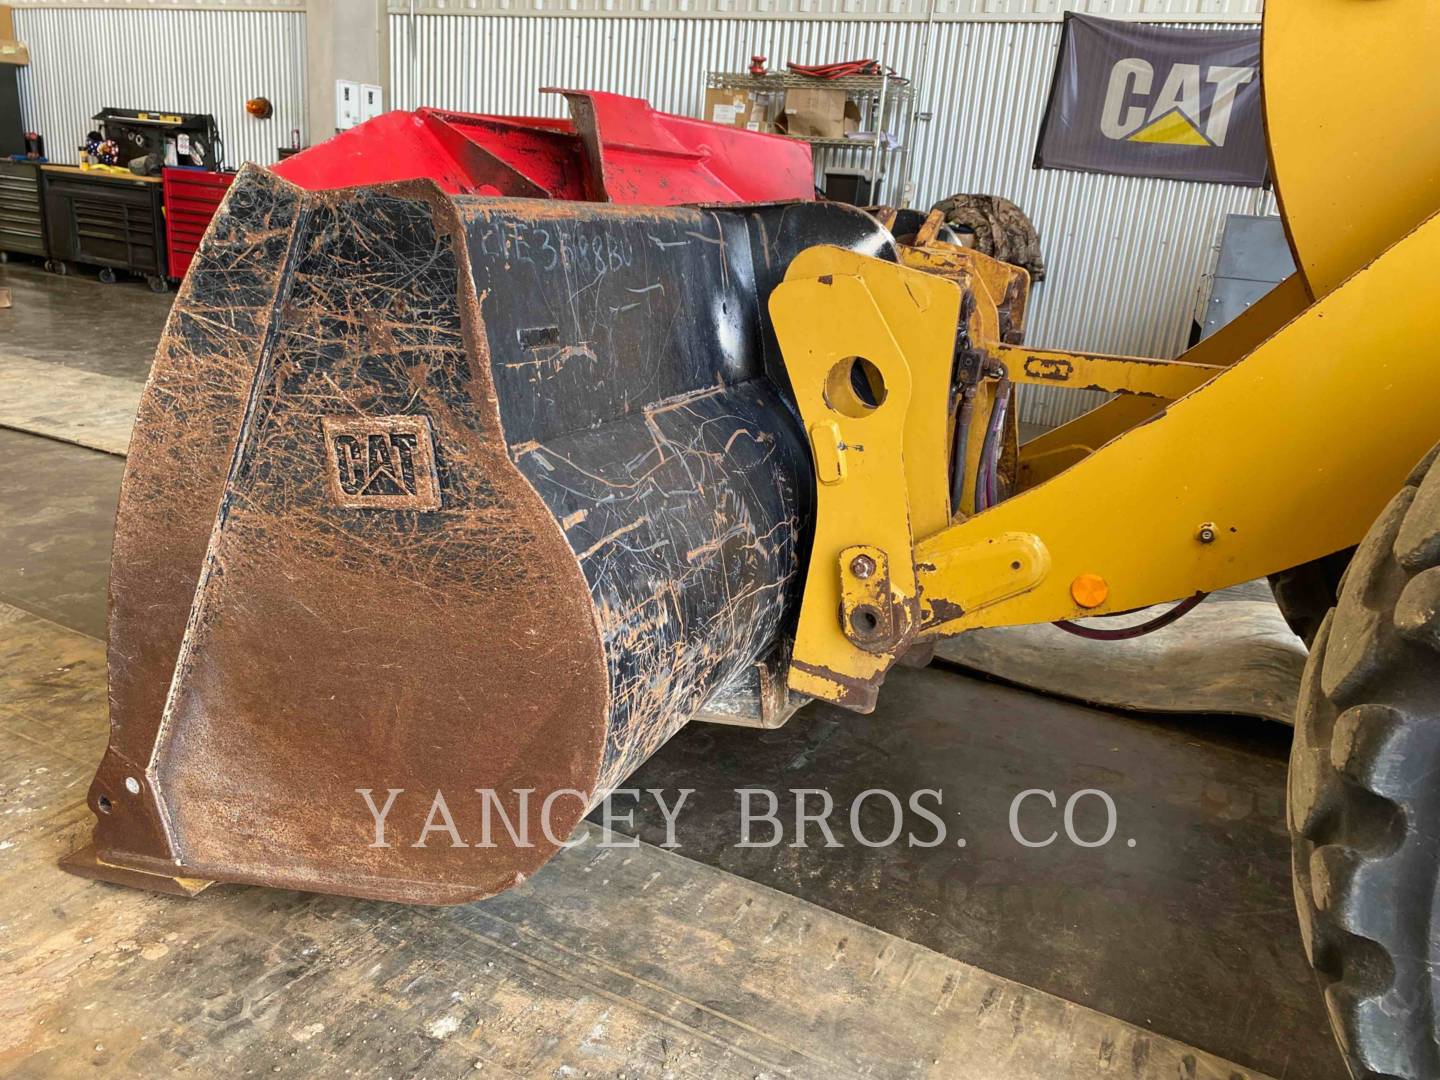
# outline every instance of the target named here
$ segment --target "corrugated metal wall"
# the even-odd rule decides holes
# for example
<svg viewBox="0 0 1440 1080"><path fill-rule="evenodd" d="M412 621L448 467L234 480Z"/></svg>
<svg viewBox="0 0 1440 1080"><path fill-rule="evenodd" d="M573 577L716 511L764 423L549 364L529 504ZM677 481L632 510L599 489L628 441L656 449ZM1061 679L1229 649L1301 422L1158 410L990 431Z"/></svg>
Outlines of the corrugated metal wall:
<svg viewBox="0 0 1440 1080"><path fill-rule="evenodd" d="M16 34L30 46L31 64L19 70L22 115L27 128L44 134L48 156L56 162L77 163L77 148L93 125L90 118L105 106L214 114L225 146L227 164L275 162L278 147L290 144L292 128L303 128L305 51L303 14L296 12L242 11L21 8L15 11ZM256 120L244 111L247 98L266 96L275 104L275 114L269 121Z"/></svg>
<svg viewBox="0 0 1440 1080"><path fill-rule="evenodd" d="M710 70L743 70L752 54L768 55L773 68L788 61L811 62L841 55L912 58L925 31L925 23L842 20L687 19L642 17L422 16L416 18L420 102L442 107L564 115L563 102L538 90L548 86L608 90L646 98L666 111L698 116L703 102L705 75ZM408 95L413 86L408 61L410 17L391 15L392 87L397 107L411 107Z"/></svg>
<svg viewBox="0 0 1440 1080"><path fill-rule="evenodd" d="M1026 208L1041 234L1050 277L1037 287L1029 338L1036 345L1170 357L1181 352L1226 213L1273 213L1273 197L1256 189L1037 170L1030 167L1061 27L1057 22L947 22L708 18L455 16L394 16L391 24L393 97L398 108L424 104L463 110L563 115L563 101L538 91L546 85L609 90L642 96L666 111L699 116L707 71L743 69L752 54L766 55L773 65L875 56L917 79L920 110L934 117L919 126L914 168L917 206L960 190L1005 195ZM1029 422L1055 424L1094 405L1098 395L1028 387L1020 415Z"/></svg>

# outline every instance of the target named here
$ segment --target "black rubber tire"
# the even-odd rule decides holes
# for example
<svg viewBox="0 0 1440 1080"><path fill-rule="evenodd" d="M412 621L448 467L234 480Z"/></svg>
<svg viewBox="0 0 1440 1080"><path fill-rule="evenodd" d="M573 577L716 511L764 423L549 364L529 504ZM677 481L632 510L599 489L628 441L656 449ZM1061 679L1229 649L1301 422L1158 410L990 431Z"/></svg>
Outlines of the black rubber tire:
<svg viewBox="0 0 1440 1080"><path fill-rule="evenodd" d="M1392 500L1355 552L1334 610L1325 619L1314 641L1302 684L1289 776L1288 812L1293 846L1294 887L1304 946L1321 984L1332 1025L1353 1076L1367 1080L1435 1080L1440 1074L1436 1005L1440 998L1440 943L1431 929L1440 925L1440 607L1440 470L1433 450Z"/></svg>
<svg viewBox="0 0 1440 1080"><path fill-rule="evenodd" d="M1341 582L1355 550L1351 547L1271 575L1268 580L1278 608L1292 631L1309 647L1313 645L1314 639L1326 615L1336 604Z"/></svg>

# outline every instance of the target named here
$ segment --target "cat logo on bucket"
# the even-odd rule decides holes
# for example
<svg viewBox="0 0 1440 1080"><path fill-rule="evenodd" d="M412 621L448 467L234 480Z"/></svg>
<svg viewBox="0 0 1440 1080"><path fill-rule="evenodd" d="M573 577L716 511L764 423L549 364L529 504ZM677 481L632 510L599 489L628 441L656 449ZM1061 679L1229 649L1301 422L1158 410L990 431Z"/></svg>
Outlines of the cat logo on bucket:
<svg viewBox="0 0 1440 1080"><path fill-rule="evenodd" d="M440 507L439 490L432 433L428 416L403 415L367 418L322 418L322 426L332 499L340 506L351 509L434 510Z"/></svg>
<svg viewBox="0 0 1440 1080"><path fill-rule="evenodd" d="M1218 147L1225 145L1238 89L1256 78L1254 67L1207 66L1183 63L1172 64L1159 86L1154 66L1145 59L1132 57L1117 61L1111 69L1100 119L1101 130L1108 139L1183 146ZM1208 107L1202 108L1202 91L1208 89Z"/></svg>

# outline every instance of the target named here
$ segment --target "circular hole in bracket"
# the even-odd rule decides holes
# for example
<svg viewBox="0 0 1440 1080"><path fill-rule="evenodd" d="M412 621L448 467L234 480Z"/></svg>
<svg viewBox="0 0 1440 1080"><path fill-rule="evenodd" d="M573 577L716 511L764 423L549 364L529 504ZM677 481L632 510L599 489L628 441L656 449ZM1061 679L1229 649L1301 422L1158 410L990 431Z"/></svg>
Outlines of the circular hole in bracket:
<svg viewBox="0 0 1440 1080"><path fill-rule="evenodd" d="M102 813L108 814L110 812L112 805L108 796L102 794L98 796L96 801L97 809Z"/></svg>
<svg viewBox="0 0 1440 1080"><path fill-rule="evenodd" d="M860 356L848 356L833 365L826 377L824 395L827 405L836 412L854 419L864 418L884 403L887 393L884 379L878 367L872 361Z"/></svg>
<svg viewBox="0 0 1440 1080"><path fill-rule="evenodd" d="M141 784L135 777L131 776L125 779L125 786L127 791L133 795L138 795L141 791Z"/></svg>
<svg viewBox="0 0 1440 1080"><path fill-rule="evenodd" d="M879 612L873 607L869 605L862 605L854 609L851 616L851 623L856 633L861 636L873 635L879 628L880 624Z"/></svg>

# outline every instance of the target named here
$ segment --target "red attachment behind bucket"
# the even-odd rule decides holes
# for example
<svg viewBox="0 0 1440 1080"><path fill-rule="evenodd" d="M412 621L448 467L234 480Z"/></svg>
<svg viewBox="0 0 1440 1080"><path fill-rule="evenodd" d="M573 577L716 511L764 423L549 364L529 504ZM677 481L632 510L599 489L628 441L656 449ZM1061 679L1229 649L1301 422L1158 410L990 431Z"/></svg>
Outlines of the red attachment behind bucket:
<svg viewBox="0 0 1440 1080"><path fill-rule="evenodd" d="M449 194L480 194L653 205L809 200L814 198L813 165L809 145L780 136L758 133L656 111L644 100L608 93L561 90L570 106L571 120L490 116L428 109L391 112L341 133L272 167L275 173L306 189L319 190L421 178L434 180Z"/></svg>

